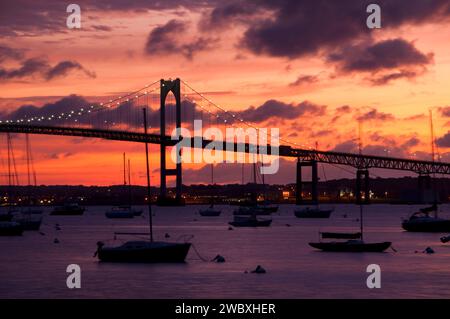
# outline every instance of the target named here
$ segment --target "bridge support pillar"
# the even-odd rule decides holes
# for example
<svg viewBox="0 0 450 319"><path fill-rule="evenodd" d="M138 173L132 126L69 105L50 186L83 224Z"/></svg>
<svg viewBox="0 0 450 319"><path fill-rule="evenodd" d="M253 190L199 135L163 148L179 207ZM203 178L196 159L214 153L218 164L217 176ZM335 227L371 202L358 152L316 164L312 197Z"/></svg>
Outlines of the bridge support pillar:
<svg viewBox="0 0 450 319"><path fill-rule="evenodd" d="M296 205L307 204L318 204L318 176L317 161L314 160L310 161L301 161L298 157L296 168ZM311 200L309 201L304 200L302 193L303 185L308 182L303 181L302 176L302 167L311 167Z"/></svg>
<svg viewBox="0 0 450 319"><path fill-rule="evenodd" d="M369 178L369 171L366 169L359 169L357 170L356 179L356 203L359 204L369 204L370 202ZM364 194L364 199L362 198L362 194Z"/></svg>
<svg viewBox="0 0 450 319"><path fill-rule="evenodd" d="M167 169L166 160L166 148L174 144L167 142L174 142L172 141L168 141L162 138L160 146L160 194L158 200L158 205L165 206L175 206L184 205L184 201L182 197L182 175L181 150L177 143L177 147L176 145L177 160L175 169ZM166 132L166 102L167 96L171 91L175 97L176 117L175 124L176 128L181 128L181 103L180 80L178 78L174 80L165 80L161 79L160 84L160 133L162 137L167 135ZM167 193L167 176L175 176L176 180L175 198L170 198Z"/></svg>
<svg viewBox="0 0 450 319"><path fill-rule="evenodd" d="M433 191L431 185L432 183L430 175L422 175L422 174L418 176L418 200L420 204L428 203L433 201Z"/></svg>

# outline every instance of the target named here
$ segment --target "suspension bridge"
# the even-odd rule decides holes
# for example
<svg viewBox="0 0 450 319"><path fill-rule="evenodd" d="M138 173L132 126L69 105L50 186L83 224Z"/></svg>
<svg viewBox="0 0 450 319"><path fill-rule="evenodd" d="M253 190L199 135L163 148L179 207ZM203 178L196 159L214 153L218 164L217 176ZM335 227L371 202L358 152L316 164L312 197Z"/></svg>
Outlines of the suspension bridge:
<svg viewBox="0 0 450 319"><path fill-rule="evenodd" d="M156 144L160 145L160 190L159 199L160 203L180 204L182 200L182 163L177 161L175 169L167 169L166 149L173 147L183 139L183 145L189 145L193 148L206 148L212 141L200 135L201 143L196 143L194 137L186 137L175 140L167 132L179 127L194 128L194 120L202 120L207 126L262 129L244 119L240 113L231 111L217 104L180 79L170 80L162 80L154 82L136 91L110 99L104 102L87 105L65 105L57 109L46 108L25 114L12 112L8 117L0 119L0 132L71 136ZM356 169L356 197L358 202L369 202L369 169L375 168L407 171L419 174L419 190L429 183L431 174L450 174L450 163L328 151L322 151L279 137L278 156L297 159L296 190L296 203L300 204L306 202L302 196L302 189L304 182L302 178L302 167L311 168L311 202L318 202L318 163L349 166ZM225 140L220 142L223 150L235 152L258 153L260 149L271 150L270 144L260 145ZM167 179L170 175L175 177L175 199L169 199L167 189ZM146 134L142 131L142 108L147 108L150 131Z"/></svg>

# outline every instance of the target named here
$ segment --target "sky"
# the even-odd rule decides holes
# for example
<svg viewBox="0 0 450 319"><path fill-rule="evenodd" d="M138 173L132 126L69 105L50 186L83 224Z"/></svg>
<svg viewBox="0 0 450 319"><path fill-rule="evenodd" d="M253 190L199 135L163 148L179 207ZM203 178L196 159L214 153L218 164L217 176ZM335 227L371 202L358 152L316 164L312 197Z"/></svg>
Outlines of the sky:
<svg viewBox="0 0 450 319"><path fill-rule="evenodd" d="M450 3L446 0L383 0L375 1L353 0L337 1L313 0L202 1L190 0L154 1L132 0L76 1L81 10L81 28L69 29L66 24L68 2L52 0L18 0L0 2L0 119L18 118L31 111L35 114L57 113L71 105L99 103L141 88L160 79L180 78L213 101L259 127L278 128L283 138L304 147L357 153L360 133L363 154L423 159L431 159L430 109L433 115L435 142L441 161L450 161L450 108L448 84L450 79ZM132 163L132 183L145 184L144 145L95 139L31 135L34 163L39 184L66 184L109 185L122 183L122 152L126 152ZM210 181L208 166L196 164L184 166L184 184L201 183ZM15 135L13 139L16 162L22 184L26 182L24 135ZM238 166L220 164L215 175L218 183L241 182L241 171ZM293 162L283 159L279 174L267 177L268 183L293 183ZM375 2L381 7L381 29L368 29L366 6ZM325 167L320 178L353 177L351 168ZM6 183L6 137L0 136L0 183ZM159 184L158 147L151 146L152 183ZM405 175L399 172L377 171L377 175L388 177ZM249 181L251 169L247 166L245 179ZM157 101L150 106L156 110Z"/></svg>

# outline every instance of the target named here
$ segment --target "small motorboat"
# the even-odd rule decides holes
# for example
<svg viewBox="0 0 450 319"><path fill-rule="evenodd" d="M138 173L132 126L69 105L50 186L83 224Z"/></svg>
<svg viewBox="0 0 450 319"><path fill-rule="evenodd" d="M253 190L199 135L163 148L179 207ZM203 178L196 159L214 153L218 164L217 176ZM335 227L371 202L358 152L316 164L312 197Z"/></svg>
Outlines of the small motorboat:
<svg viewBox="0 0 450 319"><path fill-rule="evenodd" d="M241 216L244 215L250 216L251 215L269 215L273 212L269 209L265 209L264 207L254 205L256 206L241 206L233 212L233 215Z"/></svg>
<svg viewBox="0 0 450 319"><path fill-rule="evenodd" d="M370 243L366 243L362 240L353 239L343 242L327 242L309 243L310 246L324 251L331 252L383 252L391 246L391 242Z"/></svg>
<svg viewBox="0 0 450 319"><path fill-rule="evenodd" d="M356 239L361 238L361 232L353 233L347 233L329 232L321 232L321 237L325 239L325 238L344 239Z"/></svg>
<svg viewBox="0 0 450 319"><path fill-rule="evenodd" d="M220 216L221 212L221 210L215 209L213 205L210 205L207 209L199 210L199 214L202 216L207 217L213 217Z"/></svg>
<svg viewBox="0 0 450 319"><path fill-rule="evenodd" d="M16 222L6 221L2 221L4 222L0 222L0 236L21 236L23 232L23 228L21 224Z"/></svg>
<svg viewBox="0 0 450 319"><path fill-rule="evenodd" d="M76 203L70 203L60 206L56 206L50 214L51 215L61 215L68 216L83 215L85 208L81 206Z"/></svg>
<svg viewBox="0 0 450 319"><path fill-rule="evenodd" d="M267 227L271 225L272 221L272 219L265 219L261 220L257 219L255 215L251 215L249 216L234 216L234 220L231 222L229 222L229 224L235 227Z"/></svg>
<svg viewBox="0 0 450 319"><path fill-rule="evenodd" d="M172 243L164 242L142 241L129 241L118 247L106 247L103 242L98 242L96 254L101 261L110 262L133 262L156 263L177 263L184 262L191 245L190 243Z"/></svg>
<svg viewBox="0 0 450 319"><path fill-rule="evenodd" d="M334 209L322 209L318 207L310 208L312 207L306 207L306 208L295 210L294 213L297 218L329 218Z"/></svg>
<svg viewBox="0 0 450 319"><path fill-rule="evenodd" d="M106 212L105 211L105 216L108 218L132 218L137 215L135 215L134 211L131 206L116 206L118 207L114 207ZM142 215L142 210L141 213Z"/></svg>
<svg viewBox="0 0 450 319"><path fill-rule="evenodd" d="M412 215L407 219L403 220L402 224L402 228L407 231L414 232L450 232L450 220L437 217L437 211L438 209L436 204L432 205L432 206L420 209L420 210ZM434 211L435 215L431 217L430 212Z"/></svg>

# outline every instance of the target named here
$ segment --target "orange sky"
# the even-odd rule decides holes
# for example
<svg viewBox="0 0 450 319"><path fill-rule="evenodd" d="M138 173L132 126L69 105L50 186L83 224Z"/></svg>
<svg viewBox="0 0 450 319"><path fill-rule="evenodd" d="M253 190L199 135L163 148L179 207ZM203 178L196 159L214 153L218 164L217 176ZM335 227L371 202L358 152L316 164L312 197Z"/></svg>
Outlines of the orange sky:
<svg viewBox="0 0 450 319"><path fill-rule="evenodd" d="M230 22L229 28L206 34L196 26L215 5L200 8L180 7L174 10L107 11L82 11L82 28L78 30L50 31L19 36L5 36L0 41L0 45L23 50L26 58L40 57L53 66L63 60L77 61L85 69L96 74L91 78L79 69L54 79L46 80L36 76L0 80L0 110L6 113L28 102L37 106L74 94L97 100L132 91L161 78L181 78L219 104L231 110L242 111L252 106L257 107L272 99L294 105L306 101L327 107L323 114L304 114L294 118L278 118L276 114L257 124L263 127L279 127L284 137L310 148L317 141L319 148L331 150L339 145L357 139L358 122L355 118L373 110L384 115L363 122L363 145L375 145L386 149L385 155L429 158L430 140L428 110L433 107L436 138L444 136L448 130L448 119L443 115L442 108L449 105L448 88L450 77L450 29L445 21L440 20L417 24L406 23L393 28L388 27L370 32L370 36L375 43L396 38L404 39L425 55L433 53L432 62L426 64L426 70L412 78L395 80L385 85L373 86L366 80L374 74L359 72L340 72L337 66L326 60L322 54L312 54L296 57L271 56L267 54L260 54L238 44L248 25ZM126 151L132 160L134 182L144 184L143 145L90 139L32 136L32 143L39 184L94 184L105 185L121 183L122 152ZM198 37L210 38L211 47L194 53L190 58L177 53L152 55L144 53L144 46L152 30L165 25L172 19L184 20L189 26L182 35L173 35L181 42L195 41ZM24 169L23 136L15 139L17 160L20 172ZM10 70L20 67L21 59L0 59L0 76L2 69ZM314 82L291 86L300 76L315 76ZM157 147L152 145L152 168L158 168ZM352 109L333 120L342 105L349 105ZM450 161L443 145L440 149L443 160ZM93 30L93 26L107 26L109 31ZM158 172L154 171L153 182L158 185ZM405 143L413 138L417 139L418 143ZM3 171L5 154L1 152ZM61 13L60 19L65 19L66 13Z"/></svg>

